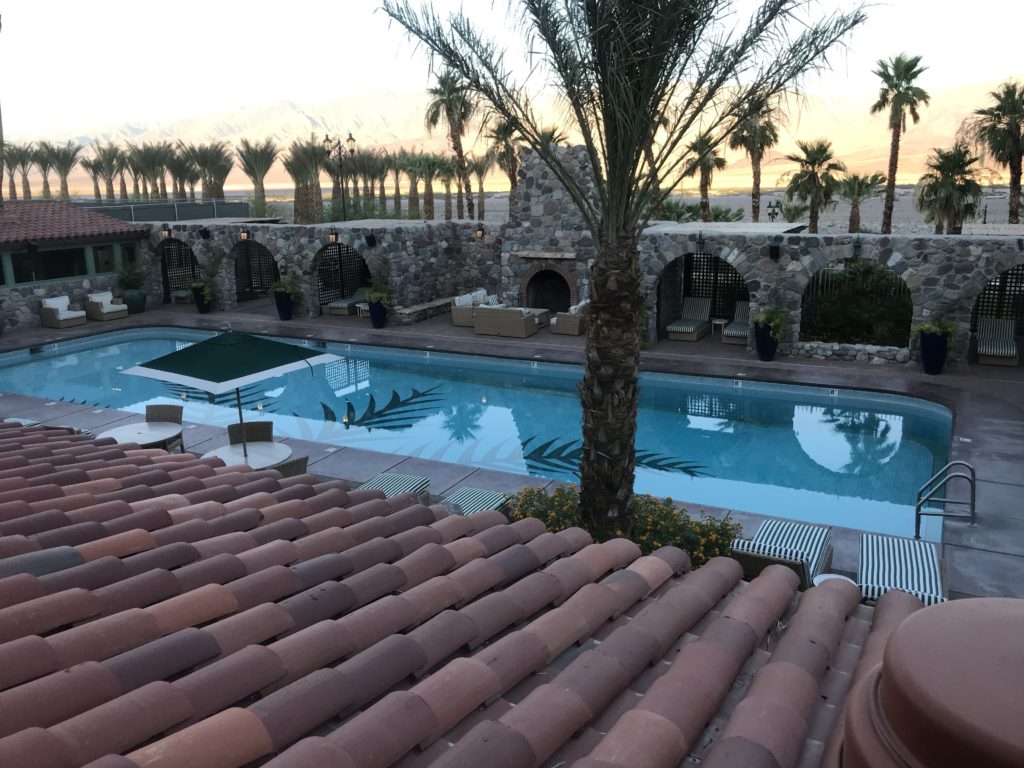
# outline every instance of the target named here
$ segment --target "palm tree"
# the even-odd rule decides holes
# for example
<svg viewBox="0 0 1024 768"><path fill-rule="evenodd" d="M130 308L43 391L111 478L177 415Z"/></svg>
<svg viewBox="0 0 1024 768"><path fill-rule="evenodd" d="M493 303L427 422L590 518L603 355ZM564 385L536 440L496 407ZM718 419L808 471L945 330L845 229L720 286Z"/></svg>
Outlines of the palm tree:
<svg viewBox="0 0 1024 768"><path fill-rule="evenodd" d="M117 167L116 169L119 181L119 201L126 202L129 200L125 175L130 172L128 156L125 150L121 149L118 154L117 159Z"/></svg>
<svg viewBox="0 0 1024 768"><path fill-rule="evenodd" d="M312 224L321 221L323 217L323 203L320 185L320 174L324 152L321 143L312 139L293 141L288 152L282 159L282 163L294 182L294 210L293 219L295 224Z"/></svg>
<svg viewBox="0 0 1024 768"><path fill-rule="evenodd" d="M7 144L7 160L11 170L11 199L16 200L14 184L14 171L18 172L21 178L22 190L22 199L27 200L32 200L32 194L28 177L34 163L34 145L31 143L20 145Z"/></svg>
<svg viewBox="0 0 1024 768"><path fill-rule="evenodd" d="M424 183L423 206L423 220L433 220L435 216L433 181L438 177L445 161L440 155L425 153L420 155L419 164L420 178Z"/></svg>
<svg viewBox="0 0 1024 768"><path fill-rule="evenodd" d="M920 66L921 56L908 57L901 54L887 61L880 60L874 74L883 80L878 99L871 107L871 114L876 114L888 109L891 137L889 161L881 230L882 234L891 234L900 139L902 134L906 132L908 112L915 124L919 121L919 106L928 105L930 98L929 94L913 83L925 69Z"/></svg>
<svg viewBox="0 0 1024 768"><path fill-rule="evenodd" d="M977 179L974 165L981 158L972 155L967 144L963 142L958 142L949 150L935 148L926 165L929 171L920 177L914 196L916 206L924 215L926 222L935 222L935 234L957 234L963 222L975 216L981 199L982 188Z"/></svg>
<svg viewBox="0 0 1024 768"><path fill-rule="evenodd" d="M188 145L179 144L179 149L184 151L200 171L202 183L202 200L222 200L224 196L223 185L234 164L234 160L231 150L225 142L217 140L208 144ZM323 150L320 146L321 155Z"/></svg>
<svg viewBox="0 0 1024 768"><path fill-rule="evenodd" d="M549 126L540 130L540 140L550 146L558 146L564 144L569 140L567 136L558 126Z"/></svg>
<svg viewBox="0 0 1024 768"><path fill-rule="evenodd" d="M47 141L41 141L34 150L33 159L41 174L43 182L42 191L42 198L49 201L52 197L48 176L54 162L55 145Z"/></svg>
<svg viewBox="0 0 1024 768"><path fill-rule="evenodd" d="M390 172L394 179L393 198L393 212L395 218L400 218L402 213L401 200L401 177L405 169L408 153L404 148L397 152L388 153L387 158L387 165Z"/></svg>
<svg viewBox="0 0 1024 768"><path fill-rule="evenodd" d="M251 143L243 137L236 151L241 169L253 184L254 194L253 215L260 217L266 216L266 198L264 180L271 169L279 154L279 150L274 141L269 137L260 142Z"/></svg>
<svg viewBox="0 0 1024 768"><path fill-rule="evenodd" d="M68 178L80 161L80 155L84 148L80 145L69 140L66 144L53 146L53 167L59 178L59 198L64 201L70 200L68 184Z"/></svg>
<svg viewBox="0 0 1024 768"><path fill-rule="evenodd" d="M509 199L510 203L517 187L520 164L520 146L515 125L503 119L496 122L485 135L491 142L487 150L487 154L508 177L510 185Z"/></svg>
<svg viewBox="0 0 1024 768"><path fill-rule="evenodd" d="M778 142L778 131L775 123L776 109L769 105L765 104L747 119L739 123L730 136L729 147L734 150L742 149L750 159L752 172L751 213L753 222L758 224L760 209L761 167L765 152Z"/></svg>
<svg viewBox="0 0 1024 768"><path fill-rule="evenodd" d="M453 211L451 187L457 176L457 168L453 158L449 157L443 157L438 169L437 175L444 187L445 192L444 201L444 218L447 222L452 220Z"/></svg>
<svg viewBox="0 0 1024 768"><path fill-rule="evenodd" d="M94 158L84 158L80 160L79 164L89 175L93 183L93 187L94 199L97 204L102 203L102 196L99 184L99 178L101 174L102 167L98 160Z"/></svg>
<svg viewBox="0 0 1024 768"><path fill-rule="evenodd" d="M1008 224L1019 224L1022 172L1022 159L1024 155L1024 86L1014 81L1008 81L989 94L993 102L990 106L976 110L966 123L967 137L972 139L982 158L989 156L999 165L1009 168Z"/></svg>
<svg viewBox="0 0 1024 768"><path fill-rule="evenodd" d="M186 186L189 175L195 167L191 159L186 153L172 147L171 151L166 159L166 169L172 178L172 194L175 201L187 201L187 195Z"/></svg>
<svg viewBox="0 0 1024 768"><path fill-rule="evenodd" d="M700 204L703 222L712 222L709 193L713 172L724 169L726 162L723 158L719 156L717 150L706 135L699 137L687 146L691 157L684 172L683 177L689 177L699 173Z"/></svg>
<svg viewBox="0 0 1024 768"><path fill-rule="evenodd" d="M21 146L8 142L4 146L4 158L8 173L9 191L8 196L11 201L15 201L18 199L16 181L16 169L15 164L21 153ZM0 176L0 185L3 180Z"/></svg>
<svg viewBox="0 0 1024 768"><path fill-rule="evenodd" d="M97 143L94 148L95 157L100 171L100 175L104 182L107 202L111 203L115 201L114 181L119 163L120 149L112 143L104 144Z"/></svg>
<svg viewBox="0 0 1024 768"><path fill-rule="evenodd" d="M382 9L446 65L536 152L580 211L581 219L596 246L590 271L590 321L586 338L584 375L579 387L583 415L580 472L580 509L584 524L599 538L629 530L633 505L639 353L645 305L637 245L647 217L678 183L687 158L683 142L701 127L716 145L725 141L727 129L785 90L799 75L821 64L829 48L865 19L860 7L807 24L791 37L784 28L794 10L789 3L765 3L743 28L708 45L708 31L731 5L726 0L637 2L602 2L567 0L557 3L522 0L523 33L531 50L541 45L552 79L580 137L590 166L586 184L568 159L543 140L528 93L505 64L506 48L484 38L463 12L442 19L426 4L419 13L405 0L384 0ZM650 142L651 127L662 113L671 117L654 159L664 173L658 193L642 163L643 147ZM757 67L755 56L771 64Z"/></svg>
<svg viewBox="0 0 1024 768"><path fill-rule="evenodd" d="M849 218L849 233L858 233L860 229L860 206L865 200L876 197L882 193L882 186L887 181L884 174L876 172L869 176L853 174L847 176L840 181L837 190L838 196L850 203L851 208Z"/></svg>
<svg viewBox="0 0 1024 768"><path fill-rule="evenodd" d="M458 179L468 198L467 202L469 218L475 218L471 186L462 141L466 126L471 120L477 109L477 100L461 77L453 69L446 69L437 76L437 85L428 89L431 100L428 105L425 119L426 127L431 130L439 125L443 119L447 127L452 150L456 158ZM459 218L462 218L463 201L461 191L458 200Z"/></svg>
<svg viewBox="0 0 1024 768"><path fill-rule="evenodd" d="M485 216L485 205L484 180L486 176L494 166L494 160L486 154L478 157L471 157L468 163L468 167L477 179L477 218L483 220Z"/></svg>
<svg viewBox="0 0 1024 768"><path fill-rule="evenodd" d="M834 158L831 142L822 139L811 142L796 141L800 154L786 155L786 159L799 164L799 169L791 175L787 185L787 197L806 203L809 208L809 233L818 233L819 211L831 204L839 183L839 178L835 175L846 170L844 164Z"/></svg>
<svg viewBox="0 0 1024 768"><path fill-rule="evenodd" d="M380 150L377 154L374 167L379 185L379 195L378 200L380 209L379 214L381 217L386 218L387 210L387 199L385 189L386 181L391 169L389 153L385 150Z"/></svg>
<svg viewBox="0 0 1024 768"><path fill-rule="evenodd" d="M124 150L126 169L132 179L132 188L131 199L138 202L142 199L140 190L139 181L143 174L142 167L142 148L129 142Z"/></svg>
<svg viewBox="0 0 1024 768"><path fill-rule="evenodd" d="M410 218L417 219L420 217L420 207L419 184L421 176L420 164L422 155L418 152L410 152L405 155L403 169L409 179L410 186L409 191L408 214Z"/></svg>

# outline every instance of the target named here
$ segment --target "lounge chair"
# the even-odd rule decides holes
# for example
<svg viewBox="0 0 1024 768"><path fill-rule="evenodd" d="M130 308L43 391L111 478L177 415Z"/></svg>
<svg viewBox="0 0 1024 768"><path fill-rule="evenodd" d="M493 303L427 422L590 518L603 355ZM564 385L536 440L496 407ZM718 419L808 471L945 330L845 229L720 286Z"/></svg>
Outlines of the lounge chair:
<svg viewBox="0 0 1024 768"><path fill-rule="evenodd" d="M269 421L258 421L256 422L234 423L228 425L228 435L230 444L239 444L243 442L243 433L245 442L269 442L273 441L273 423Z"/></svg>
<svg viewBox="0 0 1024 768"><path fill-rule="evenodd" d="M473 327L473 319L476 307L481 305L498 306L497 296L493 294L487 294L485 289L478 289L474 291L454 297L452 305L451 316L453 326L464 327Z"/></svg>
<svg viewBox="0 0 1024 768"><path fill-rule="evenodd" d="M886 536L864 532L861 536L858 571L856 581L864 600L877 600L891 589L898 589L915 595L926 605L944 602L947 597L942 562L939 558L934 544L923 540Z"/></svg>
<svg viewBox="0 0 1024 768"><path fill-rule="evenodd" d="M429 478L421 476L407 475L396 473L382 472L361 485L359 489L372 489L384 491L386 497L391 497L403 493L413 492L423 497L429 485Z"/></svg>
<svg viewBox="0 0 1024 768"><path fill-rule="evenodd" d="M696 341L707 335L711 329L711 325L709 321L710 314L711 298L685 297L683 301L681 317L667 327L668 338L672 340L689 341Z"/></svg>
<svg viewBox="0 0 1024 768"><path fill-rule="evenodd" d="M111 291L88 294L85 309L87 317L91 320L104 321L122 318L128 316L128 309L121 298L113 298Z"/></svg>
<svg viewBox="0 0 1024 768"><path fill-rule="evenodd" d="M63 328L86 324L87 320L87 314L80 306L71 304L68 295L42 298L40 314L42 326L52 328Z"/></svg>
<svg viewBox="0 0 1024 768"><path fill-rule="evenodd" d="M500 510L511 500L511 494L504 492L467 487L462 487L446 497L442 498L441 503L450 508L453 513L465 516L484 510Z"/></svg>
<svg viewBox="0 0 1024 768"><path fill-rule="evenodd" d="M722 331L722 342L729 344L739 344L746 345L749 337L749 302L743 301L736 303L733 321L725 326Z"/></svg>
<svg viewBox="0 0 1024 768"><path fill-rule="evenodd" d="M1019 359L1017 345L1015 337L1015 320L986 317L979 317L977 331L977 352L979 364L1011 366L1017 366Z"/></svg>
<svg viewBox="0 0 1024 768"><path fill-rule="evenodd" d="M583 334L586 330L588 322L588 302L584 301L577 305L569 307L568 312L558 312L550 322L550 331L557 334L577 336Z"/></svg>
<svg viewBox="0 0 1024 768"><path fill-rule="evenodd" d="M831 528L783 520L770 519L764 522L752 539L737 539L732 544L732 556L743 566L744 578L753 579L768 565L780 564L790 568L800 577L802 590L812 586L814 578L829 568L832 560Z"/></svg>
<svg viewBox="0 0 1024 768"><path fill-rule="evenodd" d="M543 325L547 324L548 310L544 309L494 307L481 305L474 312L473 326L475 334L520 338L526 338L536 333Z"/></svg>
<svg viewBox="0 0 1024 768"><path fill-rule="evenodd" d="M327 306L327 313L337 315L351 315L356 313L356 305L361 302L365 301L366 287L359 287L351 296L331 302Z"/></svg>

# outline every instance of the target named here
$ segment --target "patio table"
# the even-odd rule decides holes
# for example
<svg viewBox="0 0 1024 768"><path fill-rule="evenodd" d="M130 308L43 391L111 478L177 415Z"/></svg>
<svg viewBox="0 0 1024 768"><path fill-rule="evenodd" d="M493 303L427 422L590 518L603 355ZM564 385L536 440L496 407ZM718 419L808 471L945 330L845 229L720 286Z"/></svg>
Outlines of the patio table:
<svg viewBox="0 0 1024 768"><path fill-rule="evenodd" d="M182 436L183 428L181 424L172 422L138 422L117 427L107 430L97 435L97 438L112 438L118 443L135 443L142 447L164 446Z"/></svg>
<svg viewBox="0 0 1024 768"><path fill-rule="evenodd" d="M203 454L203 458L212 457L219 457L228 464L245 464L254 469L263 469L275 466L290 457L292 453L292 448L284 443L261 441L246 442L247 457L245 454L241 443L226 445Z"/></svg>

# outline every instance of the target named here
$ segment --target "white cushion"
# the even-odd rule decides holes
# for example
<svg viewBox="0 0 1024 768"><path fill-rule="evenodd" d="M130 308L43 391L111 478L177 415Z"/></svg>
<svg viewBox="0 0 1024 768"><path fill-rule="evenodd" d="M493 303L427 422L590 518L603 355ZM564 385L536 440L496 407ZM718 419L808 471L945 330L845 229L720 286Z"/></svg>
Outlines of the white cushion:
<svg viewBox="0 0 1024 768"><path fill-rule="evenodd" d="M85 317L86 313L84 311L68 310L58 310L57 316L59 320L73 319Z"/></svg>
<svg viewBox="0 0 1024 768"><path fill-rule="evenodd" d="M454 302L455 306L462 307L467 307L472 306L473 302L472 294L464 294L455 297Z"/></svg>
<svg viewBox="0 0 1024 768"><path fill-rule="evenodd" d="M69 309L70 299L67 295L47 298L43 298L41 303L43 307L60 311Z"/></svg>
<svg viewBox="0 0 1024 768"><path fill-rule="evenodd" d="M481 288L476 290L469 294L473 302L479 303L484 302L487 297L486 289Z"/></svg>
<svg viewBox="0 0 1024 768"><path fill-rule="evenodd" d="M576 315L578 313L579 305L573 305L568 308L568 313L572 315Z"/></svg>
<svg viewBox="0 0 1024 768"><path fill-rule="evenodd" d="M556 317L552 317L549 322L550 326L555 326L557 323L557 315Z"/></svg>
<svg viewBox="0 0 1024 768"><path fill-rule="evenodd" d="M484 305L494 306L498 304L498 298L496 294L487 294L483 300Z"/></svg>
<svg viewBox="0 0 1024 768"><path fill-rule="evenodd" d="M112 303L113 296L111 291L89 294L88 295L88 300L106 305Z"/></svg>
<svg viewBox="0 0 1024 768"><path fill-rule="evenodd" d="M128 311L126 305L121 304L117 305L111 304L101 304L100 311L104 314L114 314Z"/></svg>
<svg viewBox="0 0 1024 768"><path fill-rule="evenodd" d="M520 311L523 317L526 317L531 316L531 312L529 308L520 308L519 312Z"/></svg>

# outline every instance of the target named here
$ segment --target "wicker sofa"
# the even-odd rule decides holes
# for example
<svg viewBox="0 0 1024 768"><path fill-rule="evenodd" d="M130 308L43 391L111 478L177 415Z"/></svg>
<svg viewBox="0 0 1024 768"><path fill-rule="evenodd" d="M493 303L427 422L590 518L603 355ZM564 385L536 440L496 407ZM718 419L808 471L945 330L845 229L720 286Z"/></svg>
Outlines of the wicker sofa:
<svg viewBox="0 0 1024 768"><path fill-rule="evenodd" d="M533 335L543 326L547 324L549 311L545 309L495 307L483 305L476 308L473 320L474 334L489 335L518 338L525 338Z"/></svg>
<svg viewBox="0 0 1024 768"><path fill-rule="evenodd" d="M485 289L478 289L472 292L453 297L451 312L452 325L460 327L473 327L473 320L475 311L478 306L486 304L492 306L497 305L497 297L493 295L488 295Z"/></svg>
<svg viewBox="0 0 1024 768"><path fill-rule="evenodd" d="M550 323L550 332L556 334L576 336L582 335L586 330L588 323L588 313L587 309L588 303L585 301L570 307L568 312L558 312Z"/></svg>
<svg viewBox="0 0 1024 768"><path fill-rule="evenodd" d="M41 301L40 317L42 326L52 328L63 328L86 324L87 320L87 314L80 306L71 304L69 296L61 296L45 298Z"/></svg>

